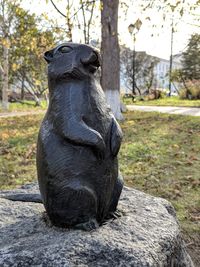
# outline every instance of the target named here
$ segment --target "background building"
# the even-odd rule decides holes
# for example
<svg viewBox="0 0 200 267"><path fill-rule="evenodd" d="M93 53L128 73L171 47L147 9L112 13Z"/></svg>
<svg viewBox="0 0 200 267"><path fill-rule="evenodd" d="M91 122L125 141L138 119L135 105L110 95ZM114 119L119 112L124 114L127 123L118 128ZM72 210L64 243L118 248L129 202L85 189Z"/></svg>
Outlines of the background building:
<svg viewBox="0 0 200 267"><path fill-rule="evenodd" d="M151 89L155 89L166 90L168 93L169 83L169 76L170 60L165 59L157 57L150 55L143 51L137 51L135 57L136 70L135 77L136 82L137 86L141 89L142 93ZM129 48L122 48L126 50L126 53L122 55L121 66L121 89L122 93L132 93L132 77L133 73L132 69L133 53ZM173 55L173 61L172 68L173 70L182 68L181 59L181 54ZM181 89L179 83L172 83L171 90L172 94L177 94L177 90Z"/></svg>

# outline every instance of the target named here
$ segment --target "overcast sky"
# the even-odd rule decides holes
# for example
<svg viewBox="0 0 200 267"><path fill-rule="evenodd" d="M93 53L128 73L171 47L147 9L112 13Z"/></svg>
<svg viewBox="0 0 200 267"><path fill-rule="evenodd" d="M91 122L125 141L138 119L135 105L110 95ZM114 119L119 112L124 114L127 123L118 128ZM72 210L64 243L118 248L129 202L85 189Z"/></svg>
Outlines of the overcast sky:
<svg viewBox="0 0 200 267"><path fill-rule="evenodd" d="M160 13L154 10L148 10L145 14L141 15L140 11L138 11L137 6L133 5L133 1L129 1L130 3L129 7L126 11L126 16L123 11L119 13L119 39L121 44L125 44L130 47L134 46L133 45L132 39L128 31L128 25L135 22L139 17L143 23L140 30L136 35L136 50L145 51L149 54L163 58L168 59L170 55L170 46L171 26L170 28L171 20L171 14L166 14L166 19L163 28L160 26L163 24L162 15L162 10ZM195 23L199 25L199 27L190 25L194 24L193 17L189 14L180 18L175 16L174 20L176 24L174 36L173 55L183 51L187 45L188 39L191 34L195 32L200 34L200 23ZM33 1L27 0L23 0L23 7L24 7L39 15L42 13L46 12L50 18L54 18L57 19L60 25L64 25L65 22L61 15L54 9L50 1L49 0L48 4L46 0L37 0ZM54 0L58 7L63 12L65 12L66 2L65 0L58 1ZM94 37L94 39L100 37L100 27L96 27L92 34ZM74 41L80 42L80 35L78 31L74 31ZM151 17L151 21L145 18L149 16ZM145 0L141 0L136 2L138 3ZM79 0L74 0L74 2L79 2ZM152 27L153 23L157 26ZM198 12L195 12L199 15L196 16L200 16ZM190 0L191 2L196 0Z"/></svg>

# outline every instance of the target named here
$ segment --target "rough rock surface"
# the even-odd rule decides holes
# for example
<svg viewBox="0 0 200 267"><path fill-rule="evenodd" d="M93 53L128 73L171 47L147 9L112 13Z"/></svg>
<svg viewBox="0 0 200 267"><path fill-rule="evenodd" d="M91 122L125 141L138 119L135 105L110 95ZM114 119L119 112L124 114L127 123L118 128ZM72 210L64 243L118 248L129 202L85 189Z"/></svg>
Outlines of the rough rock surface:
<svg viewBox="0 0 200 267"><path fill-rule="evenodd" d="M29 185L17 190L12 191L0 191L0 266L7 267L11 266L13 267L17 266L28 267L32 266L43 267L60 267L87 266L94 267L98 266L115 267L121 266L146 267L192 267L193 263L186 251L180 234L180 230L173 207L165 200L148 195L136 190L128 188L124 188L119 205L119 209L123 214L121 217L107 223L96 230L91 232L86 232L79 230L60 229L49 225L45 220L43 204L17 201L16 202L2 198L4 196L19 193L38 193L37 185Z"/></svg>

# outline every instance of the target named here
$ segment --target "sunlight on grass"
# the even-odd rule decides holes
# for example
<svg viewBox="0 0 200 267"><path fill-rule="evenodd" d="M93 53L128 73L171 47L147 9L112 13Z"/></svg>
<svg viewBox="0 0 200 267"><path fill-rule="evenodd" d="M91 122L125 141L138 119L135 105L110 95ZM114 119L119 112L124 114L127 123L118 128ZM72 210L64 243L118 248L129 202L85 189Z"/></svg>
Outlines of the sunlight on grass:
<svg viewBox="0 0 200 267"><path fill-rule="evenodd" d="M0 129L0 156L0 188L6 188L15 187L22 184L36 180L35 157L36 147L36 143L39 125L43 115L34 116L26 116L0 119L1 126Z"/></svg>
<svg viewBox="0 0 200 267"><path fill-rule="evenodd" d="M153 113L129 112L126 116L126 120L122 125L124 132L124 142L120 151L120 168L128 185L160 197L163 197L171 201L177 208L177 214L185 230L190 231L200 231L200 226L198 216L191 218L190 207L197 209L199 204L200 186L199 174L200 164L200 118L195 117L175 116ZM128 120L135 121L133 128L127 127Z"/></svg>
<svg viewBox="0 0 200 267"><path fill-rule="evenodd" d="M188 107L200 107L200 100L195 100L181 99L177 96L172 96L174 97L166 97L159 99L153 100L149 100L139 101L132 102L132 100L128 98L129 99L124 99L123 102L128 105L132 105L151 106L176 106L181 107L179 106Z"/></svg>
<svg viewBox="0 0 200 267"><path fill-rule="evenodd" d="M1 106L0 107L0 113L5 112L12 112L21 111L19 112L24 111L24 112L27 111L32 111L43 110L47 109L47 102L43 100L42 102L41 100L41 106L35 106L35 102L33 101L24 101L24 104L18 103L9 103L9 107L8 111L3 110Z"/></svg>

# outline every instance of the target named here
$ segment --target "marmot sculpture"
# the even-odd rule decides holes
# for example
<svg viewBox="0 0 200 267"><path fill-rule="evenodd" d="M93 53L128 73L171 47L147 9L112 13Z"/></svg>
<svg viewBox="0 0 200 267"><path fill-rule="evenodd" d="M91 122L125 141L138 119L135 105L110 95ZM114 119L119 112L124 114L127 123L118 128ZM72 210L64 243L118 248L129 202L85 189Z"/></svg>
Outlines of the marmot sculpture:
<svg viewBox="0 0 200 267"><path fill-rule="evenodd" d="M102 223L111 213L115 212L123 185L123 181L119 174L117 156L119 150L122 137L122 133L120 127L115 119L106 103L105 97L102 89L95 84L94 74L100 65L100 57L98 52L88 45L69 43L64 43L45 53L44 57L48 64L49 106L40 128L37 146L37 169L40 191L44 205L51 222L56 226L63 227L75 227L85 229L91 229Z"/></svg>

